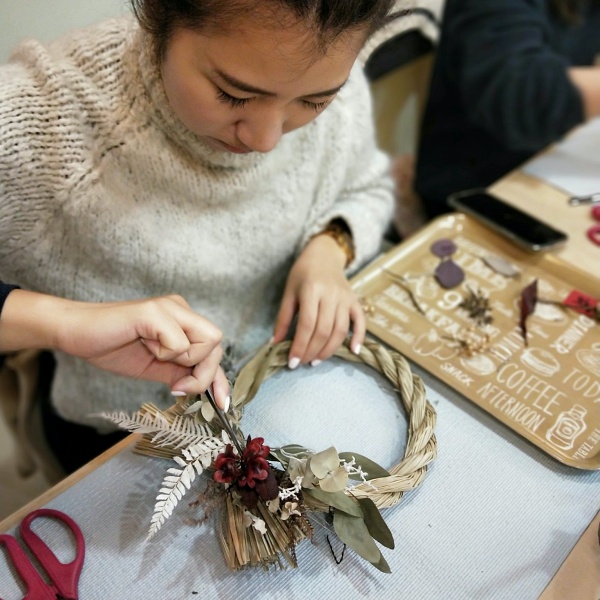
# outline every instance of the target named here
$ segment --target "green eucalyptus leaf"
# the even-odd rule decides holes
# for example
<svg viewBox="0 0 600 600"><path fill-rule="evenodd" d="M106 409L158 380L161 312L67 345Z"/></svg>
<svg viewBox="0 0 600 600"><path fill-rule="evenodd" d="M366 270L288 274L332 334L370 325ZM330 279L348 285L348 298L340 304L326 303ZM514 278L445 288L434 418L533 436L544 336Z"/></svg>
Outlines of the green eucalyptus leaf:
<svg viewBox="0 0 600 600"><path fill-rule="evenodd" d="M343 492L327 492L318 488L302 490L304 494L311 496L317 500L342 512L362 520L363 516L362 510L357 502L349 497Z"/></svg>
<svg viewBox="0 0 600 600"><path fill-rule="evenodd" d="M300 445L296 444L289 444L291 445L286 445L279 448L281 450L285 452L286 454L295 456L297 458L305 458L312 454L309 449Z"/></svg>
<svg viewBox="0 0 600 600"><path fill-rule="evenodd" d="M383 518L380 512L373 501L369 498L360 498L358 501L363 513L366 526L371 536L377 541L389 549L394 549L395 545L392 533Z"/></svg>
<svg viewBox="0 0 600 600"><path fill-rule="evenodd" d="M384 573L390 574L391 570L387 562L383 556L381 554L380 559L377 563L373 562L372 564L379 570Z"/></svg>
<svg viewBox="0 0 600 600"><path fill-rule="evenodd" d="M341 541L357 552L361 557L375 565L378 564L382 556L380 551L370 535L363 519L350 516L344 513L334 512L333 520L333 524L335 532Z"/></svg>
<svg viewBox="0 0 600 600"><path fill-rule="evenodd" d="M333 446L313 455L310 460L309 465L311 470L317 478L322 479L326 477L330 472L340 467L340 459L336 450Z"/></svg>
<svg viewBox="0 0 600 600"><path fill-rule="evenodd" d="M366 474L366 479L369 480L377 478L389 477L390 473L378 464L368 458L356 453L348 452L339 453L339 457L348 463L354 458L357 465L359 465ZM351 478L355 480L363 480L359 475L350 475Z"/></svg>

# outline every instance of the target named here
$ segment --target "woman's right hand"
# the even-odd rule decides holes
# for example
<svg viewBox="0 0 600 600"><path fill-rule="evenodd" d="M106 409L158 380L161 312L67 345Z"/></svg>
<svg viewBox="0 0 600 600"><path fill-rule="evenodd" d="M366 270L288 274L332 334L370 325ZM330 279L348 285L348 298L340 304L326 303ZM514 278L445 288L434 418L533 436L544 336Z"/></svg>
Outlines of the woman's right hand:
<svg viewBox="0 0 600 600"><path fill-rule="evenodd" d="M84 359L100 368L117 374L139 379L156 381L168 384L174 395L199 394L212 385L215 400L220 407L225 408L229 401L229 384L220 365L223 353L221 345L222 333L214 324L192 310L183 298L173 295L133 301L102 303L77 302L22 290L14 290L9 295L5 303L0 324L0 352L30 348L53 348Z"/></svg>

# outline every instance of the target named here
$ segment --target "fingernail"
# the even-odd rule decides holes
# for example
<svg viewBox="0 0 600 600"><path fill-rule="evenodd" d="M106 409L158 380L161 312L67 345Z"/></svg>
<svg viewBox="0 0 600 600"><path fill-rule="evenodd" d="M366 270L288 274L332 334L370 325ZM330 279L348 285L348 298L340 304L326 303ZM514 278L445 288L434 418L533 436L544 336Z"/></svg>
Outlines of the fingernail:
<svg viewBox="0 0 600 600"><path fill-rule="evenodd" d="M187 395L186 392L182 391L171 391L171 395L175 397L182 397Z"/></svg>
<svg viewBox="0 0 600 600"><path fill-rule="evenodd" d="M300 358L296 357L294 357L290 359L288 363L288 368L292 370L296 369L300 363Z"/></svg>
<svg viewBox="0 0 600 600"><path fill-rule="evenodd" d="M275 337L273 335L269 340L268 345L273 345Z"/></svg>
<svg viewBox="0 0 600 600"><path fill-rule="evenodd" d="M223 411L226 413L227 413L230 407L230 403L231 401L230 396L227 396L225 400L224 405Z"/></svg>
<svg viewBox="0 0 600 600"><path fill-rule="evenodd" d="M319 359L315 359L309 364L314 367L318 366L322 361Z"/></svg>
<svg viewBox="0 0 600 600"><path fill-rule="evenodd" d="M362 346L360 345L362 344L356 344L352 350L355 355L359 355L361 351Z"/></svg>

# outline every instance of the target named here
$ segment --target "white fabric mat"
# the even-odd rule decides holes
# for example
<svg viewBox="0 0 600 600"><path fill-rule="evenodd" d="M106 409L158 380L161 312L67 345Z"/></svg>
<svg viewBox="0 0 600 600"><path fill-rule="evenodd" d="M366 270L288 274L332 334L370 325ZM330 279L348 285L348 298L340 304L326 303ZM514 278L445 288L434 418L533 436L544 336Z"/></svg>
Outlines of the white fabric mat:
<svg viewBox="0 0 600 600"><path fill-rule="evenodd" d="M191 526L188 519L195 515L184 499L154 539L145 543L154 500L169 462L138 456L126 450L48 504L69 514L80 524L88 547L80 585L80 598L87 600L181 599L185 598L275 600L345 598L456 600L477 599L533 600L539 596L600 507L600 472L578 471L558 463L428 375L428 396L438 413L439 456L419 489L406 495L400 504L383 512L396 540L396 550L382 549L393 574L382 574L348 550L342 564L335 565L321 527L316 529L315 544L305 541L298 548L299 569L282 571L249 570L234 574L227 570L211 526ZM262 386L259 396L250 406L243 423L246 433L263 434L269 442L295 442L321 449L334 442L339 450L358 451L385 465L393 462L404 441L404 419L384 378L370 371L332 360L317 367L281 373ZM24 597L2 562L0 566L0 597L7 600ZM63 531L55 540L64 561L74 553ZM55 532L59 526L44 524L44 531Z"/></svg>

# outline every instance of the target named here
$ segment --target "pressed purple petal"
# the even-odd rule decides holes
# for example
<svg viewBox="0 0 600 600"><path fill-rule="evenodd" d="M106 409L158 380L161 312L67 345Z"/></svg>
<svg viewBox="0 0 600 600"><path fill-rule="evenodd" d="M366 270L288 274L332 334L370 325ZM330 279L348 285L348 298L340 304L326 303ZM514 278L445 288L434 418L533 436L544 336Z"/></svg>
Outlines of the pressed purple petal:
<svg viewBox="0 0 600 600"><path fill-rule="evenodd" d="M440 258L444 258L450 256L456 252L457 248L455 244L451 239L443 238L433 243L430 249L432 253Z"/></svg>
<svg viewBox="0 0 600 600"><path fill-rule="evenodd" d="M434 273L437 280L440 285L445 288L448 289L454 288L463 282L465 275L463 269L451 260L445 260L440 262L436 268Z"/></svg>

